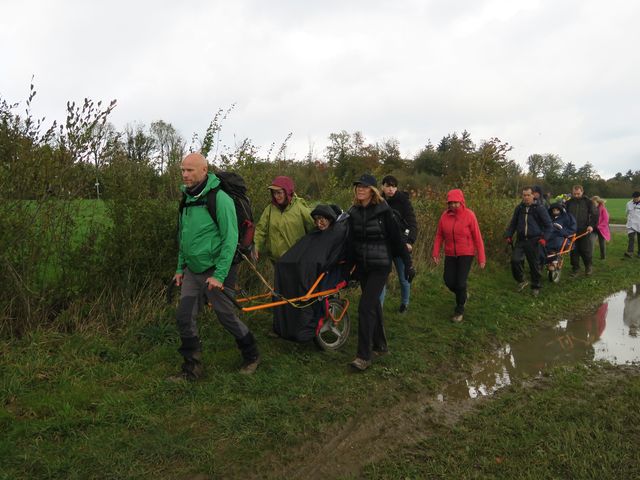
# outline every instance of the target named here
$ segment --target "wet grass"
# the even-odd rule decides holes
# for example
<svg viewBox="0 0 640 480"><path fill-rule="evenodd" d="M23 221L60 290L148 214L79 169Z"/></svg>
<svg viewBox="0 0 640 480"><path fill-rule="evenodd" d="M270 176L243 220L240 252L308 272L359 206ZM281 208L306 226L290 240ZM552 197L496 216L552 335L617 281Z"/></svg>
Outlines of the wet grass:
<svg viewBox="0 0 640 480"><path fill-rule="evenodd" d="M482 272L475 270L470 280L471 296L463 324L450 323L454 297L443 287L440 269L421 272L414 287L409 314L396 314L398 293L393 284L385 305L390 353L362 375L349 372L347 365L355 353L356 333L339 353L321 353L312 346L265 338L271 321L266 313L245 318L258 338L264 361L256 375L248 378L236 374L240 359L231 336L224 332L209 313L201 320L207 378L195 384L174 384L163 380L179 366L173 311L149 296L119 331L106 332L98 326L67 335L45 330L36 331L18 340L2 340L0 349L0 478L183 478L200 473L213 478L242 478L254 472L255 465L286 464L289 452L349 418L381 410L414 393L433 393L455 372L467 369L498 342L513 340L554 322L559 316L577 315L594 307L605 296L638 281L640 261L623 259L624 235L616 235L606 262L596 263L593 278L563 279L559 285L546 285L539 298L517 292L506 263L508 252ZM525 451L508 458L513 468L525 468L538 453L526 458ZM592 452L575 451L576 462L588 462ZM517 431L528 424L514 416L512 430ZM459 449L478 449L471 436ZM374 471L384 475L399 467L391 464ZM499 440L489 435L484 443L486 449ZM507 450L497 442L496 455ZM355 329L357 308L351 307ZM524 411L528 396L523 393Z"/></svg>
<svg viewBox="0 0 640 480"><path fill-rule="evenodd" d="M374 479L436 478L441 479L542 479L551 478L604 479L640 478L640 453L636 447L640 438L640 413L634 407L640 400L640 368L598 365L582 366L572 368L556 369L533 385L512 387L502 392L493 401L485 402L453 427L436 426L425 440L394 454L386 461L366 467L364 477Z"/></svg>

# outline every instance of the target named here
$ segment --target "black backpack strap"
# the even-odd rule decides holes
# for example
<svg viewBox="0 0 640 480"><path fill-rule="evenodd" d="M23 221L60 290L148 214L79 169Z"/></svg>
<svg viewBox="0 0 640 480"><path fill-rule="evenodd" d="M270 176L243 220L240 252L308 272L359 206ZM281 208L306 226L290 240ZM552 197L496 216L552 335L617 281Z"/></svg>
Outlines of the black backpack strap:
<svg viewBox="0 0 640 480"><path fill-rule="evenodd" d="M218 186L210 190L207 195L206 202L207 208L209 213L217 227L219 230L219 225L217 219L217 209L216 211L217 203L217 194L220 189L220 184Z"/></svg>

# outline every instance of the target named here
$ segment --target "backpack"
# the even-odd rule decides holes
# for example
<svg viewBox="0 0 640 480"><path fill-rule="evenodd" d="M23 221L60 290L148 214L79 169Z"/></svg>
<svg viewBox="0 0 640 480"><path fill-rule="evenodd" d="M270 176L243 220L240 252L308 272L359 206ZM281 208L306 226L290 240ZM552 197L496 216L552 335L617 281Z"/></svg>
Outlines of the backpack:
<svg viewBox="0 0 640 480"><path fill-rule="evenodd" d="M216 199L218 191L221 190L228 194L233 201L235 208L238 226L238 243L235 255L232 264L234 265L242 261L242 254L246 256L250 254L253 244L255 228L250 200L247 195L247 188L242 176L233 172L220 171L214 174L220 181L219 185L208 192L207 196L187 205L186 202L186 194L183 193L179 208L179 216L181 217L184 208L193 206L206 205L209 213L213 220L217 227L218 225L216 210Z"/></svg>

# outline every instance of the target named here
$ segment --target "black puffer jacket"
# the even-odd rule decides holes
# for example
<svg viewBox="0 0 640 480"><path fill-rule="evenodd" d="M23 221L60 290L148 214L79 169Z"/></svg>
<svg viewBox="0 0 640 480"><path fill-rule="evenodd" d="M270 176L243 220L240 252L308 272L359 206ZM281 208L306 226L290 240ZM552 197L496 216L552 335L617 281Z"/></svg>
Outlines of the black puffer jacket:
<svg viewBox="0 0 640 480"><path fill-rule="evenodd" d="M393 197L389 197L383 196L391 208L397 211L407 224L409 231L407 241L407 243L413 245L417 239L418 227L414 209L411 202L408 192L396 191Z"/></svg>
<svg viewBox="0 0 640 480"><path fill-rule="evenodd" d="M411 262L398 225L393 218L391 209L385 201L376 205L370 204L365 207L353 205L348 211L350 224L349 237L349 257L361 270L380 269L391 269L392 257L401 256L410 266Z"/></svg>

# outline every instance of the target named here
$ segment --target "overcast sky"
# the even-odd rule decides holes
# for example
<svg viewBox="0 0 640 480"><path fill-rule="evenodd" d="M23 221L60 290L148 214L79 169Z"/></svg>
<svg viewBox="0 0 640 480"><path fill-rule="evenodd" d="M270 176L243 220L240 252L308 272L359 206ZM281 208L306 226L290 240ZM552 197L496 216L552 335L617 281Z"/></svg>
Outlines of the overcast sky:
<svg viewBox="0 0 640 480"><path fill-rule="evenodd" d="M194 132L202 134L218 109L237 105L222 128L227 145L249 136L265 153L272 142L279 144L292 131L287 153L303 159L310 149L321 156L330 132L362 131L369 142L398 138L403 156L411 157L430 140L435 144L445 135L467 129L476 143L495 136L514 146L510 156L523 165L531 153L553 153L578 166L590 161L604 177L640 167L640 2L629 0L402 0L280 1L258 0L198 1L59 1L0 0L0 97L10 101L25 101L32 75L38 92L33 111L50 119L64 117L66 100L118 100L111 120L120 130L128 123L149 123L160 119L173 124L188 141Z"/></svg>

